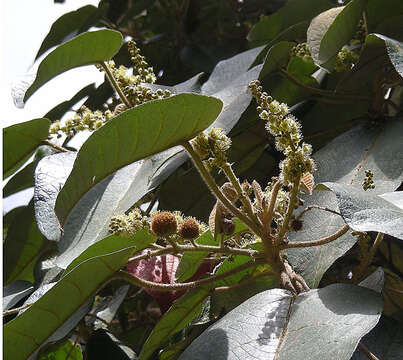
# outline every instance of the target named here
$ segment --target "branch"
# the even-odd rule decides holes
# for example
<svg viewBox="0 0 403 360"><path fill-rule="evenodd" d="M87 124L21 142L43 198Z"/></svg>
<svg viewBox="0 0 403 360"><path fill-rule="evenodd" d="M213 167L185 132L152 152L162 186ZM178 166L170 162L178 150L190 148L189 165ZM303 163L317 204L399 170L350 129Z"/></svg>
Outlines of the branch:
<svg viewBox="0 0 403 360"><path fill-rule="evenodd" d="M296 218L296 220L300 220L305 213L313 209L317 209L333 213L334 214L341 216L342 215L338 212L329 208L316 205L311 205L301 211Z"/></svg>
<svg viewBox="0 0 403 360"><path fill-rule="evenodd" d="M135 256L129 259L129 262L134 262L149 258L166 254L172 254L177 251L184 252L209 252L217 254L219 253L224 254L242 255L251 257L256 258L261 254L259 251L255 250L224 247L224 248L217 246L209 246L197 244L197 248L192 245L183 245L177 244L177 249L173 249L172 247L168 247L160 249L154 251L150 251L145 254Z"/></svg>
<svg viewBox="0 0 403 360"><path fill-rule="evenodd" d="M348 225L344 225L343 227L339 229L336 233L333 234L318 240L313 241L299 242L292 242L285 244L280 245L280 249L298 248L305 247L318 246L326 244L331 242L335 240L343 235L349 230L349 226Z"/></svg>
<svg viewBox="0 0 403 360"><path fill-rule="evenodd" d="M31 306L32 304L33 306L33 303L30 303L26 304L20 307L9 310L3 312L3 317L8 315L16 313Z"/></svg>
<svg viewBox="0 0 403 360"><path fill-rule="evenodd" d="M52 147L57 150L61 152L69 152L69 150L65 148L51 142L47 140L43 140L42 143L44 145L46 145Z"/></svg>
<svg viewBox="0 0 403 360"><path fill-rule="evenodd" d="M132 106L132 105L125 95L124 94L122 90L116 81L116 80L113 75L109 68L104 62L99 62L100 65L104 71L113 88L115 89L123 103L129 108L133 107Z"/></svg>
<svg viewBox="0 0 403 360"><path fill-rule="evenodd" d="M260 229L254 222L231 203L218 187L213 178L207 170L204 165L202 161L193 149L190 143L185 142L181 144L184 147L191 157L196 168L197 168L203 179L213 194L226 208L243 222L257 235L261 233Z"/></svg>
<svg viewBox="0 0 403 360"><path fill-rule="evenodd" d="M355 95L343 94L339 92L333 92L335 91L321 89L309 86L301 82L285 70L280 68L280 72L284 75L291 81L297 85L307 90L312 93L322 95L324 96L337 97L349 98L350 99L366 101L370 101L370 99L366 97Z"/></svg>
<svg viewBox="0 0 403 360"><path fill-rule="evenodd" d="M251 267L257 266L263 263L263 261L256 261L252 260L222 274L210 276L210 277L199 280L189 282L172 284L162 284L142 279L122 270L119 271L115 279L123 280L136 285L139 286L156 290L165 291L185 290L191 288L214 282L225 278L229 276L237 273Z"/></svg>
<svg viewBox="0 0 403 360"><path fill-rule="evenodd" d="M368 358L368 359L373 360L381 360L377 357L370 351L360 342L358 345L359 350L365 354Z"/></svg>

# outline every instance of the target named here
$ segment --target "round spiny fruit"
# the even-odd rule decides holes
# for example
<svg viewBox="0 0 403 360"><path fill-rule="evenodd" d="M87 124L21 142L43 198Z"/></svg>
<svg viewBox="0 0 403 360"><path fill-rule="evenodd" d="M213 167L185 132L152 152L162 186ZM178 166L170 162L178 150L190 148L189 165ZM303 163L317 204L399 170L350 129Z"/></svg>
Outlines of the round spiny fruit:
<svg viewBox="0 0 403 360"><path fill-rule="evenodd" d="M232 235L235 230L235 224L233 220L224 218L225 219L222 219L221 225L222 233L227 236Z"/></svg>
<svg viewBox="0 0 403 360"><path fill-rule="evenodd" d="M154 234L158 236L167 236L171 235L175 233L177 229L177 221L175 215L169 212L162 212L155 214L152 219L151 225L151 229Z"/></svg>
<svg viewBox="0 0 403 360"><path fill-rule="evenodd" d="M197 238L199 235L199 226L198 222L194 219L193 218L189 218L180 225L178 233L183 239L186 239L191 240Z"/></svg>
<svg viewBox="0 0 403 360"><path fill-rule="evenodd" d="M293 231L297 231L301 230L303 226L303 222L300 220L294 219L291 224L291 228Z"/></svg>

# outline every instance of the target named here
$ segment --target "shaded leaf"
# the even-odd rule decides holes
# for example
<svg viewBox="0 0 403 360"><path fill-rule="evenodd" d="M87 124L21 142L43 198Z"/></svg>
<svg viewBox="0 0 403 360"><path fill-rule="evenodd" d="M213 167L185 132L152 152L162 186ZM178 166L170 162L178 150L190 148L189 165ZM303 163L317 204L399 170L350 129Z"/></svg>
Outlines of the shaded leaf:
<svg viewBox="0 0 403 360"><path fill-rule="evenodd" d="M3 188L3 198L4 198L18 192L34 186L34 172L37 162L33 161L12 177Z"/></svg>
<svg viewBox="0 0 403 360"><path fill-rule="evenodd" d="M261 79L273 72L278 70L283 67L287 66L290 56L290 51L295 44L291 42L281 41L272 46L268 51L261 71L259 77Z"/></svg>
<svg viewBox="0 0 403 360"><path fill-rule="evenodd" d="M365 176L365 170L370 169L374 172L374 180L378 186L372 191L376 195L395 190L400 184L402 180L403 168L401 135L403 127L399 121L390 121L380 128L375 127L359 126L354 128L335 139L313 155L318 169L314 174L316 182L330 181L353 186L360 188ZM324 273L336 259L343 255L355 242L354 237L347 233L335 241L325 245L313 247L287 250L288 257L295 270L300 273L311 287L316 287ZM288 233L289 241L311 241L334 233L344 225L343 219L336 215L318 210L311 210L303 218L303 228L297 232ZM330 192L324 192L314 191L312 196L305 198L305 207L313 204L337 210L337 201L335 195Z"/></svg>
<svg viewBox="0 0 403 360"><path fill-rule="evenodd" d="M43 352L38 356L38 360L61 360L67 358L73 360L82 360L83 358L81 348L79 344L73 344L71 340L66 340L66 341L52 345Z"/></svg>
<svg viewBox="0 0 403 360"><path fill-rule="evenodd" d="M233 310L209 328L187 348L179 359L183 360L190 359L264 359L318 359L323 360L332 359L346 360L350 359L360 339L377 324L382 310L382 302L379 294L371 290L362 287L346 284L335 284L321 289L308 291L295 298L286 290L275 289L266 291L256 295Z"/></svg>
<svg viewBox="0 0 403 360"><path fill-rule="evenodd" d="M38 227L41 232L48 240L57 241L60 239L61 231L60 225L55 213L54 208L57 196L71 171L76 156L76 152L67 152L48 156L40 160L35 170L35 180L34 197L35 215Z"/></svg>
<svg viewBox="0 0 403 360"><path fill-rule="evenodd" d="M336 56L340 49L352 39L356 31L358 22L362 17L362 12L367 0L353 0L349 2L333 20L320 41L319 54L312 54L312 57L317 60L319 65L323 66L329 69L333 66ZM308 30L308 40L309 38L309 34L311 27Z"/></svg>
<svg viewBox="0 0 403 360"><path fill-rule="evenodd" d="M73 106L85 97L94 95L96 91L95 82L86 86L79 91L69 100L62 102L46 113L45 118L49 119L53 122L61 119L65 113L71 110Z"/></svg>
<svg viewBox="0 0 403 360"><path fill-rule="evenodd" d="M191 290L184 295L180 297L164 315L159 321L145 343L139 356L139 359L149 359L152 354L161 346L169 340L171 336L183 329L188 323L196 317L201 310L204 301L209 294L209 289L201 287L197 289Z"/></svg>
<svg viewBox="0 0 403 360"><path fill-rule="evenodd" d="M88 360L95 359L102 359L125 360L132 360L137 359L136 355L133 350L126 346L110 332L104 329L100 329L93 332L89 338L86 347L86 354Z"/></svg>
<svg viewBox="0 0 403 360"><path fill-rule="evenodd" d="M382 268L383 267L378 267L378 269L376 270L370 275L358 284L360 285L358 286L362 286L375 291L379 293L381 293L383 289L385 281L385 274Z"/></svg>
<svg viewBox="0 0 403 360"><path fill-rule="evenodd" d="M149 102L124 112L117 116L93 134L83 145L79 151L72 171L60 193L56 202L56 212L61 223L64 224L67 216L75 205L85 193L107 176L126 165L169 148L193 137L213 122L221 110L221 102L214 98L191 94L181 94L166 99Z"/></svg>
<svg viewBox="0 0 403 360"><path fill-rule="evenodd" d="M89 29L98 19L101 14L97 8L91 5L86 5L74 11L66 13L60 17L53 23L49 32L43 41L37 54L35 60L48 50L53 47L71 39L73 37Z"/></svg>
<svg viewBox="0 0 403 360"><path fill-rule="evenodd" d="M49 119L36 119L10 126L3 129L3 178L6 178L12 174L21 167L24 163L32 154L41 143L44 140L48 137L50 123Z"/></svg>
<svg viewBox="0 0 403 360"><path fill-rule="evenodd" d="M30 294L34 289L32 283L22 280L17 280L3 287L3 311L10 309L22 299Z"/></svg>
<svg viewBox="0 0 403 360"><path fill-rule="evenodd" d="M26 102L34 92L47 82L56 76L66 71L76 67L92 64L108 60L119 50L122 42L122 36L118 31L104 29L92 32L83 33L59 46L49 54L45 58L40 64L38 70L35 80L29 87L24 95L23 102Z"/></svg>
<svg viewBox="0 0 403 360"><path fill-rule="evenodd" d="M43 252L50 247L50 243L46 240L40 232L35 221L33 204L31 200L29 205L19 212L14 218L8 230L4 246L4 279L5 285L16 280L24 280L34 282L33 270L37 261Z"/></svg>
<svg viewBox="0 0 403 360"><path fill-rule="evenodd" d="M100 309L95 309L95 311L91 311L98 317L91 319L92 326L96 330L102 328L107 329L107 325L105 323L111 323L117 312L119 308L126 296L131 285L125 285L118 288L113 295L113 297ZM98 319L103 319L103 322Z"/></svg>
<svg viewBox="0 0 403 360"><path fill-rule="evenodd" d="M64 274L60 281L54 285L51 289L22 314L5 325L3 334L4 338L4 354L6 358L15 359L25 359L39 348L48 338L92 297L99 288L112 279L116 272L127 262L128 258L145 247L154 240L153 236L146 230L138 232L132 236L127 238L116 236L110 236L95 244L74 261Z"/></svg>
<svg viewBox="0 0 403 360"><path fill-rule="evenodd" d="M379 322L374 329L365 336L361 341L377 358L384 360L399 360L403 352L403 329L400 322L384 316L382 316ZM363 353L357 348L351 360L366 360L368 359L367 355Z"/></svg>
<svg viewBox="0 0 403 360"><path fill-rule="evenodd" d="M389 202L376 195L372 195L370 191L365 191L351 186L335 183L325 182L318 185L316 189L320 190L327 189L332 191L336 194L339 209L345 221L353 230L362 232L371 231L381 232L398 238L403 240L403 210ZM403 198L403 192L399 192L402 198Z"/></svg>
<svg viewBox="0 0 403 360"><path fill-rule="evenodd" d="M386 1L380 0L368 0L368 3L366 9L368 21L368 25L369 33L374 32L376 26L381 23L399 14L403 14L403 3L399 0L390 0Z"/></svg>
<svg viewBox="0 0 403 360"><path fill-rule="evenodd" d="M296 0L288 1L287 4L275 13L269 16L264 16L257 24L253 26L247 37L253 46L261 45L275 38L282 31L295 24L311 19L318 14L330 8L331 4L325 0L313 0L308 2L304 2Z"/></svg>

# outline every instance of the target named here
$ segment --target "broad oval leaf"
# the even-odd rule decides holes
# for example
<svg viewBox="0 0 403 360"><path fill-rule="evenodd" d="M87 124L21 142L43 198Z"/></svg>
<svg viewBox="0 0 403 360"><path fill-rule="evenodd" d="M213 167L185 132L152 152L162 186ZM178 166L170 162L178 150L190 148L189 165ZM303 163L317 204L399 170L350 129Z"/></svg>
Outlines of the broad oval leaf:
<svg viewBox="0 0 403 360"><path fill-rule="evenodd" d="M35 170L34 204L35 208L35 215L38 227L41 232L48 240L57 241L60 239L61 231L60 225L55 213L54 208L57 196L61 188L64 184L71 171L76 156L76 152L65 152L47 156L39 161Z"/></svg>
<svg viewBox="0 0 403 360"><path fill-rule="evenodd" d="M33 284L30 282L22 280L17 280L3 287L3 311L10 309L22 299L32 293L34 290Z"/></svg>
<svg viewBox="0 0 403 360"><path fill-rule="evenodd" d="M333 65L336 56L340 49L350 41L356 31L356 27L359 21L362 17L362 12L367 0L353 0L348 3L336 17L327 30L320 42L320 47L318 56L319 64L329 69Z"/></svg>
<svg viewBox="0 0 403 360"><path fill-rule="evenodd" d="M59 46L53 51L40 63L35 80L25 93L23 100L25 103L31 95L44 84L56 76L66 71L77 67L96 63L108 60L114 56L120 48L122 43L122 35L117 31L104 29L98 31L83 33Z"/></svg>
<svg viewBox="0 0 403 360"><path fill-rule="evenodd" d="M335 7L337 8L332 8L322 13L313 19L307 31L307 41L308 45L312 58L316 64L321 65L320 56L320 52L321 42L324 36L330 27L332 23L336 18L342 11L344 7Z"/></svg>
<svg viewBox="0 0 403 360"><path fill-rule="evenodd" d="M181 94L166 99L152 101L129 110L120 114L94 133L83 145L78 153L73 169L58 197L56 203L56 212L63 225L68 214L84 194L103 179L124 166L179 144L194 137L198 133L210 125L220 113L222 106L222 102L216 98L193 94Z"/></svg>
<svg viewBox="0 0 403 360"><path fill-rule="evenodd" d="M10 359L26 359L33 353L78 310L106 283L111 280L117 271L127 263L129 257L147 246L154 241L154 237L146 230L142 230L130 237L109 236L91 247L71 264L59 282L22 314L5 325L3 334L4 344L4 357Z"/></svg>
<svg viewBox="0 0 403 360"><path fill-rule="evenodd" d="M353 230L362 232L369 231L375 231L390 235L403 240L403 210L377 195L373 195L370 190L366 191L350 186L342 184L327 182L318 185L317 189L331 190L336 194L339 209L345 221ZM403 192L398 192L401 198L403 198Z"/></svg>
<svg viewBox="0 0 403 360"><path fill-rule="evenodd" d="M262 17L260 21L252 28L247 37L250 42L255 46L264 44L272 40L288 28L293 25L300 22L312 19L313 17L330 8L331 7L331 3L325 0L313 0L307 1L293 0L287 2L287 4L278 11L271 15Z"/></svg>
<svg viewBox="0 0 403 360"><path fill-rule="evenodd" d="M41 143L44 140L48 137L50 122L48 119L40 118L42 119L36 119L10 126L3 129L3 178L6 178L12 174L21 167L24 163L32 154Z"/></svg>
<svg viewBox="0 0 403 360"><path fill-rule="evenodd" d="M16 280L25 280L34 283L34 268L37 261L43 253L51 248L51 243L46 240L40 232L35 221L33 204L31 200L28 206L24 207L14 218L8 229L4 247L4 263L3 267L4 273L4 283L7 284Z"/></svg>
<svg viewBox="0 0 403 360"><path fill-rule="evenodd" d="M53 23L49 32L43 41L37 54L35 60L52 47L69 40L76 35L85 31L98 20L100 13L96 7L91 5L87 5L73 11L64 14Z"/></svg>
<svg viewBox="0 0 403 360"><path fill-rule="evenodd" d="M218 359L234 360L240 358L244 359L313 360L334 360L349 360L362 336L369 332L378 322L382 309L382 300L379 294L363 287L347 284L334 284L325 288L313 290L301 294L295 298L286 290L274 289L263 292L252 297L226 315L209 328L190 345L180 357L179 360Z"/></svg>
<svg viewBox="0 0 403 360"><path fill-rule="evenodd" d="M317 183L329 181L352 185L360 189L365 176L365 170L372 169L377 186L372 192L379 194L395 190L400 184L403 179L403 162L400 155L403 151L403 144L401 140L403 125L400 121L390 121L379 127L358 126L340 136L313 155L319 169L313 174ZM356 239L348 233L327 245L296 249L287 250L288 257L295 270L302 275L310 287L317 287L322 276L334 261L341 256L354 245ZM300 231L289 233L289 241L309 241L333 234L345 224L341 217L324 211L312 209L303 218L303 227ZM314 191L312 196L305 197L305 206L314 205L322 206L337 210L337 198L332 192Z"/></svg>
<svg viewBox="0 0 403 360"><path fill-rule="evenodd" d="M146 360L150 358L154 351L169 340L171 336L180 331L191 321L198 315L201 310L204 301L210 293L209 289L202 287L202 288L191 290L174 302L174 303L159 321L146 341L139 356L139 360Z"/></svg>

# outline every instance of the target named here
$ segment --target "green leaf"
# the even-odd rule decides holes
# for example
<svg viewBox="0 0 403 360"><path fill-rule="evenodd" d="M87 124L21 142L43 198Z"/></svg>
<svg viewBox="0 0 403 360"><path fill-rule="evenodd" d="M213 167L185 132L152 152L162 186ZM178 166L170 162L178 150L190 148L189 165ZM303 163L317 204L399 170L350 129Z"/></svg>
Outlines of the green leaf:
<svg viewBox="0 0 403 360"><path fill-rule="evenodd" d="M3 198L7 197L13 194L26 189L34 186L34 172L37 162L33 161L12 177L3 188Z"/></svg>
<svg viewBox="0 0 403 360"><path fill-rule="evenodd" d="M272 46L268 51L264 62L263 67L259 76L260 79L262 79L266 76L275 71L277 71L281 68L287 66L290 56L290 50L294 47L295 43L285 41L281 41Z"/></svg>
<svg viewBox="0 0 403 360"><path fill-rule="evenodd" d="M43 119L36 119L7 127L3 129L3 178L6 178L12 174L21 167L24 163L32 154L41 143L44 140L48 137L50 122L48 119L41 118Z"/></svg>
<svg viewBox="0 0 403 360"><path fill-rule="evenodd" d="M122 36L118 31L104 29L98 31L83 33L59 46L49 54L45 58L40 64L38 70L35 80L25 93L23 100L25 102L29 99L34 92L47 82L56 76L68 70L78 67L97 63L108 60L118 51L122 43Z"/></svg>
<svg viewBox="0 0 403 360"><path fill-rule="evenodd" d="M384 316L383 315L374 329L361 339L361 343L375 355L378 359L387 360L399 360L403 352L403 329L400 322ZM351 360L368 360L368 357L357 348Z"/></svg>
<svg viewBox="0 0 403 360"><path fill-rule="evenodd" d="M257 24L253 26L247 37L253 47L254 46L261 45L273 39L277 36L284 30L295 24L311 19L318 14L330 8L331 4L325 0L320 0L304 1L294 0L292 1L288 1L287 4L275 13L269 16L264 16Z"/></svg>
<svg viewBox="0 0 403 360"><path fill-rule="evenodd" d="M382 23L395 16L403 14L403 2L399 0L390 0L386 1L382 0L368 0L368 3L366 9L368 21L368 27L369 33L373 32L378 24Z"/></svg>
<svg viewBox="0 0 403 360"><path fill-rule="evenodd" d="M45 157L39 161L35 171L34 180L35 178L34 198L35 214L38 227L41 232L48 240L59 241L61 234L61 228L55 213L54 208L57 196L61 188L64 184L71 171L76 156L76 152L64 152Z"/></svg>
<svg viewBox="0 0 403 360"><path fill-rule="evenodd" d="M32 283L22 280L17 280L3 287L3 311L9 310L22 299L30 294L34 289Z"/></svg>
<svg viewBox="0 0 403 360"><path fill-rule="evenodd" d="M37 54L35 60L48 50L53 47L70 39L74 36L87 30L96 22L101 14L97 8L91 5L87 5L74 11L69 12L61 16L53 23L49 32L43 41Z"/></svg>
<svg viewBox="0 0 403 360"><path fill-rule="evenodd" d="M321 289L308 291L295 298L286 290L274 289L260 293L249 299L226 315L210 327L189 346L179 358L180 360L223 359L234 360L244 357L257 359L302 360L306 359L315 360L349 360L362 336L369 332L378 322L382 309L382 302L380 294L363 287L347 284L335 284Z"/></svg>
<svg viewBox="0 0 403 360"><path fill-rule="evenodd" d="M319 53L313 52L311 51L312 56L317 62L317 64L325 67L330 70L334 63L336 56L340 49L352 39L355 32L359 21L362 17L362 12L366 4L367 0L352 0L341 10L327 28L320 41ZM310 32L318 32L317 25L312 25L319 18L315 18L308 30L308 44L311 49L309 42L310 36Z"/></svg>
<svg viewBox="0 0 403 360"><path fill-rule="evenodd" d="M365 176L365 170L372 169L377 186L373 191L375 195L396 190L403 179L403 162L397 154L403 153L401 138L403 127L402 123L398 121L385 122L381 128L369 128L364 125L356 127L340 136L313 155L318 169L314 174L316 183L330 181L353 186L360 188ZM335 260L341 256L352 247L356 239L348 233L334 241L325 245L313 247L287 250L288 259L296 271L302 275L310 287L316 287L325 272ZM289 241L311 241L334 233L345 224L341 217L321 210L310 210L303 218L303 227L301 231L288 233ZM305 206L314 205L322 206L337 210L337 200L335 195L330 192L314 191L313 195L305 198Z"/></svg>
<svg viewBox="0 0 403 360"><path fill-rule="evenodd" d="M332 190L336 195L339 209L343 217L344 221L348 224L351 229L361 232L372 231L379 232L390 235L403 240L403 210L377 195L372 195L371 190L365 191L352 186L329 182L325 182L318 185L315 189L322 190ZM401 197L403 198L403 192L399 192Z"/></svg>
<svg viewBox="0 0 403 360"><path fill-rule="evenodd" d="M98 130L85 142L78 153L73 169L63 188L60 192L56 202L56 212L63 225L67 216L83 195L102 180L124 166L146 157L162 151L192 138L199 132L203 130L214 121L220 112L222 107L221 101L215 98L192 94L182 94L165 99L153 101L144 104L120 114Z"/></svg>
<svg viewBox="0 0 403 360"><path fill-rule="evenodd" d="M70 340L66 340L66 341L52 345L47 349L39 355L38 360L63 360L67 358L73 360L82 360L83 358L81 348L79 344L73 344Z"/></svg>
<svg viewBox="0 0 403 360"><path fill-rule="evenodd" d="M129 257L147 246L154 241L154 237L146 230L142 230L130 237L110 236L95 244L91 247L72 263L59 282L48 291L25 312L5 325L3 334L4 338L4 357L11 359L26 359L33 353L82 306L106 283L111 280L117 271L127 263Z"/></svg>
<svg viewBox="0 0 403 360"><path fill-rule="evenodd" d="M85 97L93 96L96 92L95 83L93 83L86 86L79 91L69 100L63 102L59 104L46 113L45 118L49 119L53 122L61 119L64 115L64 114L72 109L72 107Z"/></svg>
<svg viewBox="0 0 403 360"><path fill-rule="evenodd" d="M183 282L188 279L194 275L198 268L202 263L204 259L208 254L208 252L185 252L181 259L179 264L175 273L176 282ZM217 243L209 230L208 230L199 237L195 242L200 245L210 245L214 246L218 244Z"/></svg>
<svg viewBox="0 0 403 360"><path fill-rule="evenodd" d="M33 204L31 200L30 204L16 215L8 229L4 247L4 277L5 285L16 280L25 280L34 283L34 277L33 272L35 264L43 252L50 247L51 243L46 240L40 232L35 221Z"/></svg>
<svg viewBox="0 0 403 360"><path fill-rule="evenodd" d="M174 302L170 309L164 314L155 327L145 343L139 356L139 360L144 360L149 359L154 352L156 350L169 340L171 336L180 331L192 320L196 317L201 310L204 300L206 299L210 292L208 288L201 287L197 289L191 290Z"/></svg>

